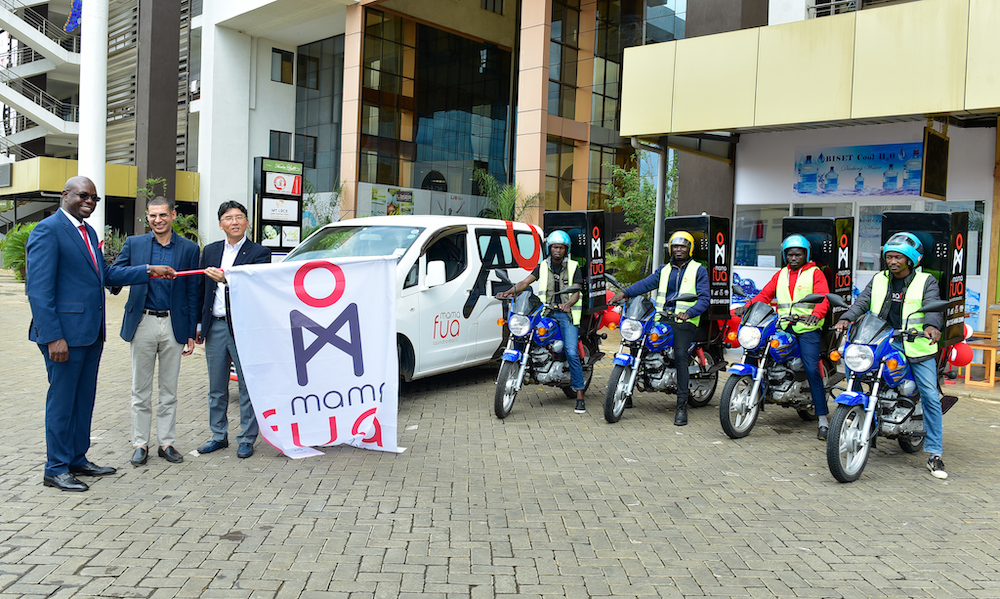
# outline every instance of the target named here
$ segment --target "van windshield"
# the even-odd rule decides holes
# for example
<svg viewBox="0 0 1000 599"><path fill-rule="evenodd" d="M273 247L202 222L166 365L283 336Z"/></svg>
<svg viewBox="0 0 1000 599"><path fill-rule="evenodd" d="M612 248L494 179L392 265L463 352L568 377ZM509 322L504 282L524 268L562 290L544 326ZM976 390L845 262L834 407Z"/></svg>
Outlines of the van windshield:
<svg viewBox="0 0 1000 599"><path fill-rule="evenodd" d="M393 256L399 259L420 235L424 229L420 227L404 226L338 226L322 230L309 238L290 253L285 260L298 261L348 257Z"/></svg>

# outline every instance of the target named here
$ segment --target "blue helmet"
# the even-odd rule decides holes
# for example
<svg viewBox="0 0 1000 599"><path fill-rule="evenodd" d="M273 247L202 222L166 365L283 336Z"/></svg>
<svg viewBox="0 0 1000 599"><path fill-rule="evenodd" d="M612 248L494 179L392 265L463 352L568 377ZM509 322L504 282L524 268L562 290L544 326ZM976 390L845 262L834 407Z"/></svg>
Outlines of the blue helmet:
<svg viewBox="0 0 1000 599"><path fill-rule="evenodd" d="M560 244L566 246L568 255L571 245L571 240L568 234L563 231L557 230L549 234L546 241L546 250L549 252L552 245Z"/></svg>
<svg viewBox="0 0 1000 599"><path fill-rule="evenodd" d="M784 259L785 252L791 248L800 248L804 250L806 254L806 262L810 262L810 245L808 240L803 235L793 234L785 238L782 244L782 256Z"/></svg>
<svg viewBox="0 0 1000 599"><path fill-rule="evenodd" d="M883 247L882 253L883 259L887 252L896 252L906 256L911 263L911 268L919 265L922 259L923 250L923 246L921 242L914 234L907 232L902 232L892 235Z"/></svg>

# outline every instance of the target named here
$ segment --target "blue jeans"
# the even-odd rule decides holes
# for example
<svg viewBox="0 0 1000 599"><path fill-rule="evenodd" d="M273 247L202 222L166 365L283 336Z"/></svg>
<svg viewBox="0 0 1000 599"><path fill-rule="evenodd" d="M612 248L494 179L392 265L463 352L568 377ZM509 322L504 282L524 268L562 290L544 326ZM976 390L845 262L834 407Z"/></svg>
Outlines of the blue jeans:
<svg viewBox="0 0 1000 599"><path fill-rule="evenodd" d="M924 451L933 454L941 454L943 446L943 434L942 411L937 384L937 369L936 360L932 358L917 362L908 361L918 388L923 409L923 418L926 435L924 443ZM892 346L902 353L903 347L901 343L893 342Z"/></svg>
<svg viewBox="0 0 1000 599"><path fill-rule="evenodd" d="M816 416L823 416L829 413L823 382L823 378L819 367L821 348L822 331L817 330L796 334L813 402Z"/></svg>
<svg viewBox="0 0 1000 599"><path fill-rule="evenodd" d="M571 388L575 391L583 390L585 386L578 346L578 328L573 323L570 315L564 312L554 312L550 315L558 323L563 341L569 367L571 379Z"/></svg>

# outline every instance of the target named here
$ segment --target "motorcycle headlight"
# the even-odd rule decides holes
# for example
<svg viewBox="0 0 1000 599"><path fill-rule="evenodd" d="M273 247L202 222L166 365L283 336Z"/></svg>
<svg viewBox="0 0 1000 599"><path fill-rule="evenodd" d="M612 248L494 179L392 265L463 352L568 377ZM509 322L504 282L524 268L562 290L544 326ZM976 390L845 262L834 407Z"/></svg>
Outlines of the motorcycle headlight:
<svg viewBox="0 0 1000 599"><path fill-rule="evenodd" d="M847 348L844 354L844 363L847 368L854 372L867 372L874 366L874 352L870 347L865 345L851 344Z"/></svg>
<svg viewBox="0 0 1000 599"><path fill-rule="evenodd" d="M635 342L642 336L643 330L642 322L632 319L624 319L620 326L620 332L623 339L629 342Z"/></svg>
<svg viewBox="0 0 1000 599"><path fill-rule="evenodd" d="M752 350L758 347L761 341L761 330L756 327L740 327L737 336L738 341L743 348Z"/></svg>
<svg viewBox="0 0 1000 599"><path fill-rule="evenodd" d="M516 337L525 337L530 331L530 320L525 315L517 314L513 314L509 319L508 326L510 333Z"/></svg>

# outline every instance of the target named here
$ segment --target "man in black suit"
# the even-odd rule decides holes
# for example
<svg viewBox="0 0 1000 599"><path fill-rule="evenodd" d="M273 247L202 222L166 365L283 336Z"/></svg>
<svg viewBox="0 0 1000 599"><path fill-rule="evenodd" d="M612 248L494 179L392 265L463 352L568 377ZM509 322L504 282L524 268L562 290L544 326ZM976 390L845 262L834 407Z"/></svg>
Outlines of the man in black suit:
<svg viewBox="0 0 1000 599"><path fill-rule="evenodd" d="M156 413L156 427L159 444L157 454L171 463L183 462L183 456L174 448L177 407L177 388L181 357L192 354L200 306L200 279L195 276L184 276L174 280L154 279L147 285L132 286L125 308L120 337L129 343L132 362L132 438L134 449L130 462L137 467L147 463L152 417L152 400L154 367L158 361L158 403ZM115 266L155 263L169 264L180 272L199 268L199 245L173 232L172 224L177 215L173 199L157 196L148 201L146 214L152 233L128 237L115 262ZM112 287L112 294L121 289Z"/></svg>
<svg viewBox="0 0 1000 599"><path fill-rule="evenodd" d="M169 266L144 264L125 267L108 266L98 246L98 238L93 228L84 222L92 213L101 199L93 182L88 177L76 176L66 181L58 211L40 222L31 233L26 248L27 273L26 290L32 314L28 338L37 344L44 358L49 384L45 407L45 427L47 458L42 484L65 491L86 491L89 487L76 476L105 476L116 473L116 468L98 466L87 459L100 360L105 338L105 285L145 285L151 275L172 279L176 272Z"/></svg>
<svg viewBox="0 0 1000 599"><path fill-rule="evenodd" d="M246 386L229 320L228 288L224 272L226 268L247 264L265 264L270 262L270 250L248 239L245 234L249 226L247 209L237 201L227 201L222 204L218 211L220 229L226 233L226 240L212 243L206 246L202 254L201 267L205 269L204 299L196 339L197 343L205 342L206 355L209 379L209 421L213 437L198 449L199 453L209 453L229 446L227 409L229 401L228 387L230 358L235 366L238 378L241 432L237 439L239 444L237 458L248 458L254 453L253 446L259 431L255 415Z"/></svg>

